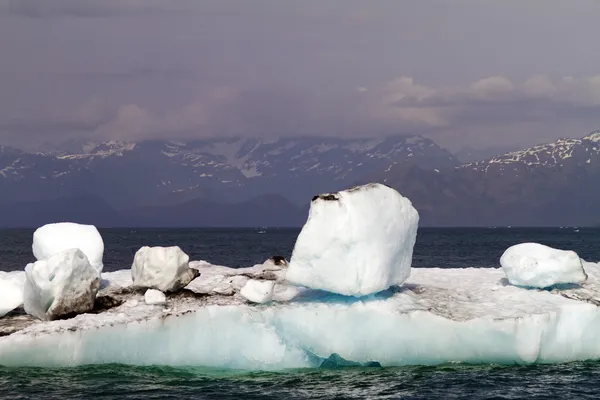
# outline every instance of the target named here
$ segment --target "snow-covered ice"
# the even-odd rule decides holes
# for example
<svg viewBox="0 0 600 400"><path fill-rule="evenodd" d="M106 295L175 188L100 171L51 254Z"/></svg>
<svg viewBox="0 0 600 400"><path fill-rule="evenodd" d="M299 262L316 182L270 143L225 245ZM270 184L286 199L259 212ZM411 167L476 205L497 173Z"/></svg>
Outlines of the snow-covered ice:
<svg viewBox="0 0 600 400"><path fill-rule="evenodd" d="M247 281L240 291L240 294L249 301L255 303L262 304L270 302L273 298L275 282L273 281L261 281L252 279Z"/></svg>
<svg viewBox="0 0 600 400"><path fill-rule="evenodd" d="M43 320L50 320L77 313L90 312L94 307L94 303L100 284L100 275L97 269L92 266L83 252L78 249L71 249L56 254L48 258L29 264L25 267L26 278L23 299L24 309L28 314Z"/></svg>
<svg viewBox="0 0 600 400"><path fill-rule="evenodd" d="M581 260L576 252L556 249L537 243L521 243L508 248L500 258L500 263L510 283L517 286L544 288L559 284L580 284L586 281L587 276L583 268Z"/></svg>
<svg viewBox="0 0 600 400"><path fill-rule="evenodd" d="M25 273L21 271L6 272L0 271L0 317L1 317L19 307L23 304L23 293L25 282Z"/></svg>
<svg viewBox="0 0 600 400"><path fill-rule="evenodd" d="M221 368L268 369L315 367L335 353L346 360L361 363L376 361L383 366L427 365L451 362L518 364L564 362L577 360L600 359L600 343L596 340L600 327L600 265L583 262L589 279L579 287L552 290L526 289L508 284L502 269L452 269L416 268L402 286L361 298L349 297L313 290L297 288L291 301L275 299L267 305L248 304L235 288L233 294L221 295L210 291L208 283L199 284L203 274L181 292L168 295L168 308L145 305L142 292L126 290L132 282L126 270L103 274L103 286L97 298L113 297L120 300L117 305L99 314L83 314L71 319L54 321L29 321L14 332L0 338L0 364L8 366L67 366L104 363L121 363L138 365L204 366ZM287 291L291 287L281 280L282 271L266 271L264 264L242 269L237 276L231 268L215 266L205 262L193 262L203 272L212 269L227 282L236 277L263 279L268 275L274 278L276 291ZM191 290L197 284L213 294L196 294ZM225 284L215 279L217 286Z"/></svg>
<svg viewBox="0 0 600 400"><path fill-rule="evenodd" d="M136 252L131 270L133 282L134 286L142 288L152 288L157 289L163 292L170 292L179 290L189 284L198 275L198 271L189 267L189 256L181 250L178 246L166 247L152 247L144 246Z"/></svg>
<svg viewBox="0 0 600 400"><path fill-rule="evenodd" d="M167 303L166 297L164 293L158 290L154 289L149 289L145 292L144 296L144 300L147 305L163 305Z"/></svg>
<svg viewBox="0 0 600 400"><path fill-rule="evenodd" d="M80 249L86 256L92 266L101 272L103 268L103 260L104 244L101 236L96 227L92 225L85 225L74 223L65 222L44 225L36 230L33 235L33 243L32 247L33 253L37 260L43 260L63 251L76 248Z"/></svg>
<svg viewBox="0 0 600 400"><path fill-rule="evenodd" d="M372 294L404 282L410 274L413 249L415 242L419 217L411 202L392 188L379 184L370 184L331 194L316 196L311 203L308 219L297 239L287 273L287 280L302 286L346 295L361 296Z"/></svg>
<svg viewBox="0 0 600 400"><path fill-rule="evenodd" d="M189 266L199 271L200 276L192 281L186 288L198 294L223 295L229 296L240 291L249 279L266 280L270 280L281 283L285 280L285 268L288 263L282 263L278 266L269 259L262 264L258 264L247 268L232 268L224 266L213 265L204 261L191 261ZM273 299L277 299L280 294L284 298L289 298L293 293L300 292L301 289L292 288L288 290L288 285L284 285L285 288L279 287L282 285L276 285Z"/></svg>

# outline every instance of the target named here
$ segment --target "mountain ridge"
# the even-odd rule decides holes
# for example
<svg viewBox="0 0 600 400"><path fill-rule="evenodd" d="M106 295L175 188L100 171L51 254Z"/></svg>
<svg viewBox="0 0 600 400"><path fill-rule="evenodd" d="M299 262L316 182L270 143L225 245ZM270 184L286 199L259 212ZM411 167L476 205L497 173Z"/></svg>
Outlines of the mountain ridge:
<svg viewBox="0 0 600 400"><path fill-rule="evenodd" d="M168 205L198 197L202 197L222 201L243 201L269 193L280 193L296 204L302 204L305 199L317 192L343 188L362 175L392 160L410 158L425 168L434 165L458 165L458 161L446 150L439 147L432 140L417 136L396 136L378 139L300 138L286 138L263 141L247 138L202 139L188 142L164 141L80 143L69 143L69 150L31 153L10 150L0 151L0 188L5 188L8 194L3 202L51 199L58 193L69 195L87 192L97 195L119 210L146 205Z"/></svg>
<svg viewBox="0 0 600 400"><path fill-rule="evenodd" d="M460 226L562 226L575 225L582 226L597 223L598 219L595 200L600 194L600 131L595 131L579 139L562 139L493 157L485 160L443 169L423 170L416 166L408 166L404 163L392 164L385 170L370 175L362 180L378 180L398 189L413 201L425 220L439 225Z"/></svg>
<svg viewBox="0 0 600 400"><path fill-rule="evenodd" d="M191 142L149 141L134 143L112 141L82 144L79 152L69 151L55 151L51 153L29 153L9 147L0 147L0 202L5 209L30 210L17 215L35 214L32 203L45 210L44 202L70 201L84 195L105 203L108 207L100 206L110 221L115 210L120 221L151 226L154 220L166 226L186 225L225 226L255 222L259 225L301 224L310 200L315 194L337 191L356 184L375 182L388 184L410 199L420 213L422 226L540 226L595 225L598 221L595 200L600 194L600 131L595 131L581 138L558 140L464 164L432 141L418 136L365 139L289 138L267 141L240 138L206 139ZM71 204L74 209L86 207L75 202ZM198 217L186 217L182 210L191 215L198 213ZM254 221L248 214L261 215Z"/></svg>

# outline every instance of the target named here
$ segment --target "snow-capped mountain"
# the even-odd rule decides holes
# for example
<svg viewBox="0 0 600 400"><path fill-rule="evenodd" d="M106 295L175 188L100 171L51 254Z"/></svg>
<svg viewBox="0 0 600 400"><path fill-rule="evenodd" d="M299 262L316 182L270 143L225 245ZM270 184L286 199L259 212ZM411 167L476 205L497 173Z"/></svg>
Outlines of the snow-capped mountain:
<svg viewBox="0 0 600 400"><path fill-rule="evenodd" d="M600 163L600 131L596 131L580 139L568 138L562 138L552 143L541 144L525 149L511 152L501 155L492 157L486 160L473 162L462 165L458 168L473 169L479 171L485 172L492 168L496 168L502 170L517 165L525 165L531 168L557 168L577 165L582 167L593 162Z"/></svg>
<svg viewBox="0 0 600 400"><path fill-rule="evenodd" d="M340 180L351 174L354 169L384 161L400 159L414 159L416 164L423 167L456 165L457 161L450 153L436 145L433 141L418 136L392 137L381 139L362 139L350 140L331 138L299 138L268 140L234 138L201 140L189 142L163 142L155 141L134 143L111 141L100 143L87 143L81 146L81 152L60 152L56 155L64 159L91 159L121 156L140 148L156 152L171 159L175 163L192 168L236 169L247 178L266 176L275 176L285 173L295 176L306 174L328 174Z"/></svg>
<svg viewBox="0 0 600 400"><path fill-rule="evenodd" d="M44 153L30 153L10 148L0 148L0 187L6 194L2 200L4 204L22 201L50 199L70 195L90 194L98 196L117 208L131 208L144 205L167 205L198 198L230 202L243 201L266 194L277 193L298 204L305 203L316 193L346 186L367 173L399 159L425 168L456 166L457 161L451 154L428 139L417 136L399 136L379 139L291 138L264 140L241 138L207 139L188 142L162 141L147 141L136 143L114 141L78 144L72 141L63 147Z"/></svg>
<svg viewBox="0 0 600 400"><path fill-rule="evenodd" d="M383 169L362 179L380 181L398 189L412 200L426 223L436 225L548 226L559 225L594 225L600 223L600 214L597 210L597 200L600 196L600 130L579 139L560 139L551 143L543 144L493 157L486 160L469 163L449 168L426 170L400 162L394 163Z"/></svg>
<svg viewBox="0 0 600 400"><path fill-rule="evenodd" d="M305 219L305 208L298 215L293 207L306 207L312 195L370 181L382 182L396 188L411 200L420 213L422 225L482 226L593 225L600 223L597 201L600 196L600 130L579 139L564 139L462 165L448 152L427 139L416 136L371 139L294 138L271 140L229 138L199 140L185 143L168 141L76 143L48 152L33 153L0 146L0 202L11 226L15 226L26 217L31 226L42 219L67 218L73 215L82 220L150 226L154 224L232 224L237 221L287 224ZM253 219L244 218L250 214L261 215ZM196 209L193 219L185 217Z"/></svg>

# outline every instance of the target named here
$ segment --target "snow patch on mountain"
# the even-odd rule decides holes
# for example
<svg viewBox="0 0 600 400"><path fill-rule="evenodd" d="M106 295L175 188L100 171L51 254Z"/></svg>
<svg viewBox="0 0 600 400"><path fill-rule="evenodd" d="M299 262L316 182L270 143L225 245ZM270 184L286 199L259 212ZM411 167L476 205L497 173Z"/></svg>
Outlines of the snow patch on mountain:
<svg viewBox="0 0 600 400"><path fill-rule="evenodd" d="M384 141L375 139L373 140L364 140L350 143L344 146L343 148L354 152L358 152L367 151L372 149L379 145Z"/></svg>
<svg viewBox="0 0 600 400"><path fill-rule="evenodd" d="M596 143L600 142L600 131L595 131L591 133L588 136L584 137L584 140L588 140L592 142Z"/></svg>
<svg viewBox="0 0 600 400"><path fill-rule="evenodd" d="M283 193L290 201L303 203L317 192L325 190L333 184L339 188L354 184L367 174L385 167L391 163L409 160L417 166L428 169L458 165L458 161L446 150L439 147L429 139L420 137L394 136L385 138L353 139L322 137L296 137L272 139L242 138L218 138L200 139L187 142L151 140L134 143L113 140L101 143L90 143L71 141L44 154L1 152L0 157L0 183L5 185L6 202L13 203L85 193L97 196L119 209L135 208L141 205L168 205L201 197L220 200L225 198L243 201L270 193ZM10 186L19 182L19 188Z"/></svg>
<svg viewBox="0 0 600 400"><path fill-rule="evenodd" d="M91 158L95 157L104 158L116 156L122 157L126 153L133 150L137 144L133 142L111 140L104 142L90 142L86 143L81 146L81 153L61 153L56 155L56 158L61 159L71 159L71 160Z"/></svg>
<svg viewBox="0 0 600 400"><path fill-rule="evenodd" d="M493 157L487 160L468 163L457 167L464 169L470 169L487 172L492 165L510 165L518 163L530 167L562 167L574 157L579 156L576 162L590 164L592 158L600 155L600 131L596 131L580 139L572 138L561 138L552 143L540 144L521 150L509 152L505 154Z"/></svg>

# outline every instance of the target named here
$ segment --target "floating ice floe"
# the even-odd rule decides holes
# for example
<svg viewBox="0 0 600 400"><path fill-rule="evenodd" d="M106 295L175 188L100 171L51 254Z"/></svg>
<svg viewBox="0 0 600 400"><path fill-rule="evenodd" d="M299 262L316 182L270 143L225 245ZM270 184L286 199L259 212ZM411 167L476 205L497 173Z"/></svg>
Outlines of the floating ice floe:
<svg viewBox="0 0 600 400"><path fill-rule="evenodd" d="M330 194L315 196L311 203L308 219L299 235L295 245L286 277L288 281L302 286L345 295L360 296L372 294L403 283L410 274L413 249L415 243L419 217L417 212L410 201L391 188L380 184L370 184Z"/></svg>
<svg viewBox="0 0 600 400"><path fill-rule="evenodd" d="M133 282L133 286L141 288L153 288L165 292L172 292L177 291L189 284L192 280L198 276L198 271L189 267L189 256L182 251L178 246L166 247L150 247L144 246L136 252L131 270Z"/></svg>
<svg viewBox="0 0 600 400"><path fill-rule="evenodd" d="M96 227L92 225L85 225L67 222L44 225L36 230L33 235L33 243L32 247L33 253L37 260L43 260L63 251L76 248L80 249L86 256L92 266L101 272L103 268L103 260L104 244L101 236Z"/></svg>
<svg viewBox="0 0 600 400"><path fill-rule="evenodd" d="M291 301L275 300L265 305L250 304L236 291L229 295L193 293L192 289L203 276L195 280L183 291L168 295L168 308L145 305L142 292L130 290L129 270L103 274L103 286L96 299L97 307L106 309L98 314L82 314L74 318L47 322L7 316L0 322L0 364L8 366L67 366L107 363L121 363L135 365L202 366L223 368L271 370L320 366L335 354L343 359L360 364L377 363L383 366L428 365L452 362L518 364L564 362L577 360L600 359L600 345L596 339L600 324L600 265L584 262L589 278L583 286L551 291L522 288L506 284L503 269L452 269L416 268L402 286L361 298L347 297L316 290L298 289ZM226 279L242 276L249 279L257 279L266 272L263 265L243 269L242 275L229 275ZM202 271L213 269L223 275L230 273L227 268L196 261ZM275 280L275 292L289 288L285 282ZM279 275L283 271L269 271Z"/></svg>
<svg viewBox="0 0 600 400"><path fill-rule="evenodd" d="M74 313L91 311L66 320L40 321L14 310L0 319L0 366L67 366L109 363L140 365L198 366L223 368L269 370L322 366L340 359L349 365L428 365L452 362L518 364L562 362L600 358L600 345L596 339L600 326L600 265L573 258L573 253L555 253L530 245L509 249L501 261L505 269L409 269L419 216L409 201L390 188L373 184L333 194L316 197L311 206L310 216L299 237L290 263L275 257L253 267L236 269L201 261L193 262L178 248L143 248L137 253L131 270L104 273L92 306ZM95 271L80 250L70 250L28 266L24 309L31 314L50 319L65 315L58 312L74 295L83 293ZM588 278L584 285L547 287L566 280L582 282L580 272ZM527 283L528 289L508 284L505 277L514 274L520 284ZM523 274L523 266L533 265L533 275ZM531 257L539 263L522 264L523 257ZM540 264L549 260L554 264L541 268ZM578 261L582 271L576 273ZM530 288L537 285L548 290Z"/></svg>
<svg viewBox="0 0 600 400"><path fill-rule="evenodd" d="M28 314L43 320L51 320L71 315L93 311L96 295L100 286L100 273L91 264L83 252L78 249L71 249L56 254L48 258L27 265L25 269L26 278L23 296L24 309Z"/></svg>
<svg viewBox="0 0 600 400"><path fill-rule="evenodd" d="M545 288L560 284L581 284L588 279L579 256L573 251L558 250L538 243L522 243L508 248L500 258L500 263L510 284L527 287Z"/></svg>

